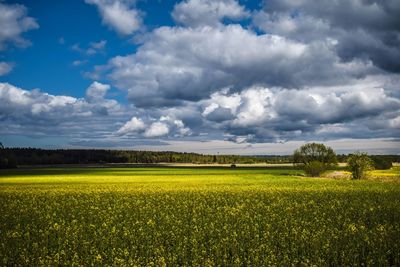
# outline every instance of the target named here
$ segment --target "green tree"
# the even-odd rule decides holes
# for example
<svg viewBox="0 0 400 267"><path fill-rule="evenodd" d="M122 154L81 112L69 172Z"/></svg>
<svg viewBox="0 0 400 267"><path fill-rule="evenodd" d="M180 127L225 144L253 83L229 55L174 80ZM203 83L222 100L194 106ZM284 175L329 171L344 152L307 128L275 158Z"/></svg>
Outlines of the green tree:
<svg viewBox="0 0 400 267"><path fill-rule="evenodd" d="M355 152L357 153L351 154L349 155L347 163L348 164L348 168L352 174L352 178L355 179L362 179L366 178L367 171L368 171L373 169L373 164L374 164L372 160L368 155L367 153Z"/></svg>
<svg viewBox="0 0 400 267"><path fill-rule="evenodd" d="M373 162L374 169L383 170L389 169L392 168L393 165L391 159L383 156L373 156L371 158Z"/></svg>
<svg viewBox="0 0 400 267"><path fill-rule="evenodd" d="M10 168L14 168L16 167L16 163L15 159L12 154L13 153L10 153L8 149L4 148L3 144L0 141L0 169Z"/></svg>
<svg viewBox="0 0 400 267"><path fill-rule="evenodd" d="M7 159L3 144L0 141L0 169L7 168L8 164L8 159Z"/></svg>
<svg viewBox="0 0 400 267"><path fill-rule="evenodd" d="M294 165L298 166L304 170L308 176L315 177L319 176L322 172L337 165L337 159L333 149L322 144L316 143L309 143L302 146L294 152L293 157Z"/></svg>

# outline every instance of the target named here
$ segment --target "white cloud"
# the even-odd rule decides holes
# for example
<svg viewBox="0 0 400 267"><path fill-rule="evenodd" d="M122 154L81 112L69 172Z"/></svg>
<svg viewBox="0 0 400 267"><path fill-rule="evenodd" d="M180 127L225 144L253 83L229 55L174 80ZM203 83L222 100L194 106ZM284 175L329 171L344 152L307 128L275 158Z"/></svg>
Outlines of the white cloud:
<svg viewBox="0 0 400 267"><path fill-rule="evenodd" d="M107 43L107 41L106 40L102 40L98 42L92 42L90 43L90 47L91 47L98 50L104 49Z"/></svg>
<svg viewBox="0 0 400 267"><path fill-rule="evenodd" d="M116 134L120 136L127 135L136 134L136 137L152 138L157 137L165 136L178 137L190 135L192 133L190 129L185 126L182 120L171 117L167 115L168 116L162 116L157 120L156 120L149 116L145 116L147 123L141 118L136 117L132 117L132 119L124 124L116 133Z"/></svg>
<svg viewBox="0 0 400 267"><path fill-rule="evenodd" d="M236 113L236 111L241 102L241 98L239 94L237 93L233 93L235 94L228 95L229 90L223 90L212 94L210 98L210 101L206 101L206 106L202 114L204 116L206 116L217 109L218 108L222 107L223 108L229 109L234 113Z"/></svg>
<svg viewBox="0 0 400 267"><path fill-rule="evenodd" d="M318 40L325 40L330 38L333 42L338 31L332 28L327 21L320 18L316 18L303 13L293 16L289 13L283 12L269 13L262 11L254 13L253 20L254 24L261 30L264 32L278 35L308 43Z"/></svg>
<svg viewBox="0 0 400 267"><path fill-rule="evenodd" d="M237 20L249 16L249 12L235 0L186 0L188 1L183 1L175 5L172 15L175 21L184 25L191 26L191 27L208 25L212 26L216 26L221 23L220 21L225 18Z"/></svg>
<svg viewBox="0 0 400 267"><path fill-rule="evenodd" d="M28 91L11 85L7 83L0 83L0 92L1 114L19 117L27 116L31 115L36 116L48 116L49 118L53 117L58 119L58 116L65 117L67 116L82 115L86 113L90 113L90 111L84 109L85 102L79 99L68 96L56 96L41 92L37 90Z"/></svg>
<svg viewBox="0 0 400 267"><path fill-rule="evenodd" d="M87 88L86 93L86 99L90 102L94 102L103 100L107 92L110 88L110 85L106 84L98 83L100 82L95 81Z"/></svg>
<svg viewBox="0 0 400 267"><path fill-rule="evenodd" d="M72 62L72 65L75 66L75 67L84 65L88 63L88 60L76 60Z"/></svg>
<svg viewBox="0 0 400 267"><path fill-rule="evenodd" d="M106 47L107 42L106 40L102 40L98 42L91 42L86 49L82 48L80 44L78 43L73 44L71 47L71 49L82 54L84 54L90 56L94 55L98 53L104 53L104 51Z"/></svg>
<svg viewBox="0 0 400 267"><path fill-rule="evenodd" d="M242 127L257 126L261 126L266 120L270 120L276 117L275 112L272 107L274 103L274 96L272 92L263 88L259 88L251 88L242 92L241 97L241 104L239 108L237 114L237 118L233 122L233 124Z"/></svg>
<svg viewBox="0 0 400 267"><path fill-rule="evenodd" d="M169 134L169 129L166 123L160 122L155 122L151 124L149 128L145 131L144 136L148 138L161 137Z"/></svg>
<svg viewBox="0 0 400 267"><path fill-rule="evenodd" d="M12 71L13 67L14 69L14 64L9 62L0 62L0 76L6 75L7 74Z"/></svg>
<svg viewBox="0 0 400 267"><path fill-rule="evenodd" d="M400 1L388 1L372 0L368 1L352 0L340 0L336 1L322 0L317 2L312 0L292 1L270 0L264 2L264 10L255 12L253 19L254 25L265 32L275 34L306 43L310 43L318 41L331 42L335 52L343 61L350 61L356 59L369 60L377 67L389 72L400 73L400 21L399 17L400 7Z"/></svg>
<svg viewBox="0 0 400 267"><path fill-rule="evenodd" d="M317 140L348 138L393 138L398 136L400 110L399 77L399 19L395 15L400 6L391 2L370 0L371 6L365 1L353 0L323 1L287 1L273 0L265 1L265 9L253 11L253 25L234 24L248 17L250 13L236 0L184 0L174 6L172 16L178 26L159 27L143 36L134 54L114 57L105 65L96 67L91 76L98 80L109 79L109 84L126 92L131 104L123 105L105 97L112 86L95 81L87 88L85 98L53 95L37 90L26 90L7 84L0 85L0 133L45 133L51 130L77 135L85 135L87 141L94 135L109 138L116 142L123 139L125 144L140 139L155 144L155 137L166 140L229 140L239 143L275 142L289 140ZM134 0L85 0L97 8L104 24L123 35L132 35L142 27L142 19ZM9 43L25 45L20 33L38 26L36 22L26 16L26 10L23 6L0 4L0 9L6 6L12 10L8 19L0 18L0 22L7 20L13 32L6 36L4 29L0 29L0 49ZM82 45L76 44L71 47L85 56L106 52L107 40ZM11 70L8 62L0 62L0 75ZM83 65L87 60L76 60L73 65Z"/></svg>
<svg viewBox="0 0 400 267"><path fill-rule="evenodd" d="M12 43L18 46L22 46L23 47L27 46L31 43L22 37L22 33L30 30L40 28L34 18L27 16L27 10L25 6L17 4L7 5L9 4L0 3L0 26L0 51L6 49L7 43Z"/></svg>
<svg viewBox="0 0 400 267"><path fill-rule="evenodd" d="M286 115L292 118L305 119L312 123L331 123L349 121L359 118L378 115L382 113L400 109L400 100L387 96L385 92L382 88L370 88L366 87L359 91L355 90L350 92L338 93L332 92L324 95L311 93L306 91L282 91L276 101L276 110L282 115Z"/></svg>
<svg viewBox="0 0 400 267"><path fill-rule="evenodd" d="M98 122L100 121L108 125L108 118L121 117L122 108L115 100L107 99L103 99L104 91L97 91L93 89L97 86L97 89L104 89L108 86L100 84L93 84L89 91L91 96L95 95L102 99L96 98L97 102L89 102L84 99L60 95L52 95L41 91L37 89L33 90L25 90L6 83L0 83L0 115L1 127L5 130L9 128L17 128L20 134L26 133L26 129L31 129L37 127L36 131L47 131L46 126L50 129L55 125L70 125L66 131L73 131L75 127L83 128L88 127L94 123L97 123L96 127L108 127ZM55 128L52 130L59 130L63 127ZM94 94L99 92L99 95Z"/></svg>
<svg viewBox="0 0 400 267"><path fill-rule="evenodd" d="M133 133L137 133L143 131L146 127L146 126L142 120L142 119L136 117L132 117L132 119L124 124L117 132L117 134L122 135L130 134Z"/></svg>
<svg viewBox="0 0 400 267"><path fill-rule="evenodd" d="M252 11L254 25L234 24L250 15L245 7L233 0L186 0L175 5L172 15L178 26L158 27L144 36L135 53L110 59L107 65L97 66L91 77L108 77L113 86L126 92L129 100L139 110L149 111L145 116L134 113L148 127L137 135L151 138L153 129L169 140L183 136L187 139L226 139L244 143L341 138L383 138L394 137L399 114L398 73L386 73L366 49L378 50L383 47L396 58L397 26L392 23L396 18L384 18L384 3L376 3L371 6L357 0L349 1L351 14L360 7L362 11L372 15L374 22L378 16L392 28L391 33L385 31L385 38L375 34L380 25L369 25L363 16L356 15L355 21L347 31L344 23L331 14L332 10L345 21L346 5L346 1L321 1L334 8L330 10L321 9L321 3L314 4L320 8L314 10L313 1L265 1L265 9ZM344 43L355 44L365 50L358 56L351 46L341 47ZM347 58L342 51L351 53ZM395 67L397 62L388 61Z"/></svg>
<svg viewBox="0 0 400 267"><path fill-rule="evenodd" d="M167 115L168 116L161 116L159 120L161 122L167 125L170 133L172 132L173 136L177 137L180 136L186 136L191 134L192 133L190 129L186 127L185 126L182 120L178 119L172 117Z"/></svg>
<svg viewBox="0 0 400 267"><path fill-rule="evenodd" d="M137 53L126 56L119 56L112 59L101 69L110 71L109 76L117 87L128 92L128 98L136 105L140 107L151 106L171 106L180 105L182 100L197 101L208 98L211 94L227 87L235 91L241 91L248 87L260 85L272 87L294 88L299 89L317 86L348 84L378 70L368 61L358 61L342 62L329 42L317 42L306 44L273 34L258 34L239 25L228 25L217 28L205 26L195 28L173 27L162 27L149 34L143 45L139 47Z"/></svg>
<svg viewBox="0 0 400 267"><path fill-rule="evenodd" d="M92 55L96 54L100 52L103 52L106 46L107 42L106 40L102 40L98 42L91 42L88 49L86 50L86 54L88 55Z"/></svg>
<svg viewBox="0 0 400 267"><path fill-rule="evenodd" d="M96 5L102 18L103 24L107 25L122 35L129 35L133 33L138 30L141 26L142 20L139 11L132 7L134 1L112 0L85 0L86 3Z"/></svg>
<svg viewBox="0 0 400 267"><path fill-rule="evenodd" d="M340 92L323 93L327 89L320 91L311 89L305 90L292 90L277 88L251 87L240 93L227 94L226 92L213 94L209 100L203 101L203 117L211 122L216 121L220 129L232 135L232 140L237 140L238 137L246 138L247 142L256 142L297 139L312 134L314 138L340 135L344 137L357 135L362 136L374 129L376 133L380 129L388 129L386 133L390 132L389 128L395 128L397 117L400 113L400 100L393 97L388 96L382 88L366 87L361 87L357 85ZM221 119L216 116L216 112L223 108L228 109L230 113ZM229 106L220 103L227 99L235 99ZM389 121L388 125L377 123L382 120ZM354 132L357 122L360 128L358 133ZM386 137L384 131L381 137Z"/></svg>
<svg viewBox="0 0 400 267"><path fill-rule="evenodd" d="M396 129L400 129L400 116L398 116L394 118L389 120L389 127Z"/></svg>
<svg viewBox="0 0 400 267"><path fill-rule="evenodd" d="M119 56L111 59L107 67L112 70L109 77L114 81L117 87L128 91L128 96L137 106L145 106L150 105L161 106L176 105L176 101L185 100L195 101L205 98L224 87L234 86L239 89L258 83L283 83L292 84L296 82L302 82L302 77L311 74L307 71L315 71L311 68L305 69L303 65L312 64L312 58L307 47L300 43L292 42L275 35L259 35L243 28L239 25L231 25L221 28L204 27L194 28L177 28L163 27L155 30L136 54L123 57ZM324 69L315 66L315 70L324 71ZM298 73L299 77L294 77L293 72ZM324 76L324 82L328 80Z"/></svg>

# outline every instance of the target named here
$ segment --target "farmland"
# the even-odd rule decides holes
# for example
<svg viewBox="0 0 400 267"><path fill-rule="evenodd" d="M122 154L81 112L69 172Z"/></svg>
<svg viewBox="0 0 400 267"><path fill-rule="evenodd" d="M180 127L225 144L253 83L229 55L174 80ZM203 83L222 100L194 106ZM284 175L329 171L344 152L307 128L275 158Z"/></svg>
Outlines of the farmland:
<svg viewBox="0 0 400 267"><path fill-rule="evenodd" d="M330 265L341 266L345 265L400 266L400 168L372 173L375 179L358 181L344 179L306 178L301 171L287 167L275 168L104 168L46 168L4 170L0 171L0 265L64 265L89 266L93 265L186 266L207 266Z"/></svg>

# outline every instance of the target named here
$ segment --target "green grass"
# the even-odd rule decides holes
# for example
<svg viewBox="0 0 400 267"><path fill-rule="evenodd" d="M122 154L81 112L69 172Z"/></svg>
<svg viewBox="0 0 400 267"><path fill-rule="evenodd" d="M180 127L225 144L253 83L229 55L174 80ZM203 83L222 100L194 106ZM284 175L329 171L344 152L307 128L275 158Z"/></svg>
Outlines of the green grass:
<svg viewBox="0 0 400 267"><path fill-rule="evenodd" d="M399 167L383 173L392 179L359 181L303 177L301 171L289 168L285 169L159 168L72 168L23 169L0 171L0 265L68 265L95 266L100 265L123 266L129 265L150 266L234 266L299 265L333 266L364 265L377 266L400 265L400 185L398 181Z"/></svg>

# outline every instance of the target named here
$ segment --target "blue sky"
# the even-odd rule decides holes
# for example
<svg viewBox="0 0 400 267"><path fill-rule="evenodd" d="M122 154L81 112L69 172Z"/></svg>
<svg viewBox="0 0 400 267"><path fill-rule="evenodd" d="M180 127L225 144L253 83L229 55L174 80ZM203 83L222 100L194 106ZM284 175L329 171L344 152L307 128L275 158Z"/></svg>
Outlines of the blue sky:
<svg viewBox="0 0 400 267"><path fill-rule="evenodd" d="M98 0L56 1L31 0L27 1L0 1L0 23L4 25L0 31L0 141L7 146L110 148L191 151L205 153L288 154L299 145L310 141L325 142L343 152L361 150L373 153L400 153L400 89L400 4L394 1L306 1L296 2L286 1L186 0L182 1Z"/></svg>
<svg viewBox="0 0 400 267"><path fill-rule="evenodd" d="M4 56L6 60L16 61L16 68L6 77L2 77L2 82L8 82L24 88L40 88L44 91L54 94L64 94L79 97L85 96L82 88L86 88L91 84L91 80L84 77L81 72L90 70L91 67L97 64L105 64L110 57L135 51L135 46L126 38L122 38L116 33L101 25L97 10L92 6L82 1L9 1L13 3L25 4L29 11L29 15L35 18L40 25L40 29L27 32L24 36L33 43L29 48L23 49L14 48L7 51ZM107 39L107 46L104 52L89 56L72 49L73 45L77 44L83 49L87 49L91 42L101 41ZM89 60L84 65L77 67L72 65L75 60Z"/></svg>

